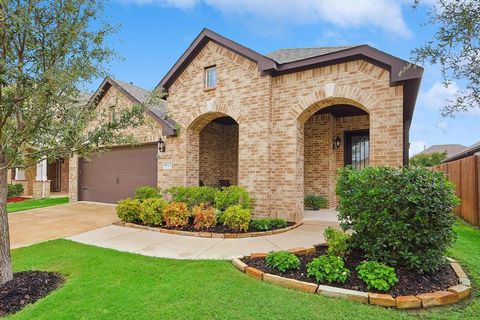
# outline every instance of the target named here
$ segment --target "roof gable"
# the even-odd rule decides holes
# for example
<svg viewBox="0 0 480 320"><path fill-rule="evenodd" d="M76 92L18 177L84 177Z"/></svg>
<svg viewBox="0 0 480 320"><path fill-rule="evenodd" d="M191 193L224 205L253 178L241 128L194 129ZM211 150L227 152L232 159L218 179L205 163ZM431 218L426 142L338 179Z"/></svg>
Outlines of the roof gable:
<svg viewBox="0 0 480 320"><path fill-rule="evenodd" d="M176 124L174 120L169 118L164 110L166 109L166 101L160 100L157 105L148 104L151 95L150 91L126 82L111 78L112 77L106 77L94 94L90 99L89 104L98 105L108 90L112 87L114 87L136 103L144 105L148 114L162 126L163 133L168 136L172 136L177 135Z"/></svg>
<svg viewBox="0 0 480 320"><path fill-rule="evenodd" d="M239 55L257 63L260 71L266 68L274 67L275 62L271 59L267 57L218 34L210 30L205 28L196 38L159 83L156 88L162 88L167 90L170 86L177 78L181 73L203 48L210 40L234 52Z"/></svg>

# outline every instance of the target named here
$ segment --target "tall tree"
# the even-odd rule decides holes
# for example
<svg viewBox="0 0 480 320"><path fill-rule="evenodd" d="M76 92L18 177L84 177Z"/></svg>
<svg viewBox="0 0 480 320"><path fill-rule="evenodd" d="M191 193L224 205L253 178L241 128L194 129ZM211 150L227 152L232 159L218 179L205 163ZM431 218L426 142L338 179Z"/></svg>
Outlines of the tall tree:
<svg viewBox="0 0 480 320"><path fill-rule="evenodd" d="M459 80L465 84L463 89L459 91L453 100L446 102L442 109L442 116L453 116L458 113L480 108L480 0L438 0L429 12L428 24L436 26L436 31L432 39L413 51L413 60L418 63L440 64L441 68L444 86L448 86L452 81ZM415 0L415 6L419 4L422 0Z"/></svg>
<svg viewBox="0 0 480 320"><path fill-rule="evenodd" d="M105 112L95 109L94 105L79 102L79 87L84 83L105 75L105 66L115 57L114 52L105 45L105 39L115 31L114 27L100 19L105 4L103 0L0 0L0 238L0 285L13 278L10 252L8 218L6 210L7 184L7 170L14 167L32 165L44 157L55 158L68 157L74 154L84 155L114 144L131 142L131 137L121 134L127 127L141 123L143 112L142 106L136 106L130 110L124 110L113 119Z"/></svg>

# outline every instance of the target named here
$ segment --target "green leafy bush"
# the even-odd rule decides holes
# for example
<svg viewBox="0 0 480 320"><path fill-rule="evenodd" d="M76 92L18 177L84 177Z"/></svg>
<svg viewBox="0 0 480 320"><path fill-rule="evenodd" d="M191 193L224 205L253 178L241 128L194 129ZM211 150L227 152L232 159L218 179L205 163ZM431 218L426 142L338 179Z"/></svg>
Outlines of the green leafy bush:
<svg viewBox="0 0 480 320"><path fill-rule="evenodd" d="M410 159L410 166L432 167L435 166L440 165L447 157L447 153L445 152L433 152L435 153L427 154L420 154L416 155Z"/></svg>
<svg viewBox="0 0 480 320"><path fill-rule="evenodd" d="M160 198L148 198L142 201L140 206L141 208L139 216L140 221L145 225L152 226L158 226L162 224L162 220L163 210L167 203L164 199Z"/></svg>
<svg viewBox="0 0 480 320"><path fill-rule="evenodd" d="M345 283L349 276L351 272L344 266L344 260L340 257L329 255L324 255L317 258L314 258L311 262L307 264L307 275L310 277L315 277L316 281L320 283L326 282L333 283L331 282Z"/></svg>
<svg viewBox="0 0 480 320"><path fill-rule="evenodd" d="M274 229L284 228L287 227L287 222L285 219L273 218L264 218L262 219L256 219L251 221L250 225L254 230L261 231L266 231Z"/></svg>
<svg viewBox="0 0 480 320"><path fill-rule="evenodd" d="M242 231L246 232L248 229L251 217L251 214L249 209L242 208L240 205L235 205L230 207L223 213L224 225L226 225L234 231L238 232Z"/></svg>
<svg viewBox="0 0 480 320"><path fill-rule="evenodd" d="M135 199L143 200L153 198L160 198L160 191L158 188L149 186L139 186L135 191Z"/></svg>
<svg viewBox="0 0 480 320"><path fill-rule="evenodd" d="M349 252L349 243L351 236L343 231L337 230L329 226L324 232L324 236L328 245L327 252L330 255L345 257Z"/></svg>
<svg viewBox="0 0 480 320"><path fill-rule="evenodd" d="M337 193L339 197L339 217L343 230L353 230L352 245L364 251L367 259L381 262L394 266L404 266L420 273L438 270L445 262L444 258L445 250L454 242L453 224L455 220L452 210L459 202L454 193L454 188L442 172L434 172L418 167L409 168L367 167L361 170L354 170L348 167L339 171L339 178L337 184Z"/></svg>
<svg viewBox="0 0 480 320"><path fill-rule="evenodd" d="M306 208L310 208L314 210L318 210L322 208L327 208L327 199L324 197L320 195L315 195L311 194L304 197L304 205Z"/></svg>
<svg viewBox="0 0 480 320"><path fill-rule="evenodd" d="M267 254L266 259L266 265L271 268L284 272L288 270L292 270L294 269L298 270L300 267L300 261L298 257L291 253L286 251L280 251L276 252L271 252Z"/></svg>
<svg viewBox="0 0 480 320"><path fill-rule="evenodd" d="M366 261L357 266L357 270L359 278L363 280L369 289L374 288L381 291L387 291L394 285L398 282L398 279L394 268L378 262L374 261Z"/></svg>
<svg viewBox="0 0 480 320"><path fill-rule="evenodd" d="M11 198L18 197L22 196L24 192L24 188L22 184L8 184L7 187L7 198Z"/></svg>
<svg viewBox="0 0 480 320"><path fill-rule="evenodd" d="M246 189L240 186L231 186L220 189L220 191L216 193L215 198L215 207L220 210L223 211L232 206L239 205L245 209L251 209L251 203L252 201L249 194Z"/></svg>
<svg viewBox="0 0 480 320"><path fill-rule="evenodd" d="M217 221L216 210L212 207L207 204L200 204L199 206L195 206L192 211L192 212L194 216L194 228L198 230L199 229L212 227L216 225Z"/></svg>
<svg viewBox="0 0 480 320"><path fill-rule="evenodd" d="M117 205L116 208L116 212L119 218L123 221L133 223L139 221L139 217L141 210L141 204L140 200L136 199L132 199L128 198L129 199L120 200Z"/></svg>
<svg viewBox="0 0 480 320"><path fill-rule="evenodd" d="M203 204L207 204L213 206L215 202L215 197L219 190L219 189L213 187L203 186L175 186L177 187L172 187L166 190L166 193L170 195L172 201L186 203L189 209L193 209L193 207Z"/></svg>
<svg viewBox="0 0 480 320"><path fill-rule="evenodd" d="M217 221L217 224L219 224L223 225L224 223L224 215L222 211L218 209L215 208L216 217Z"/></svg>
<svg viewBox="0 0 480 320"><path fill-rule="evenodd" d="M182 227L187 225L189 221L190 216L190 212L189 212L186 204L181 202L171 202L164 207L163 212L163 219L167 227Z"/></svg>

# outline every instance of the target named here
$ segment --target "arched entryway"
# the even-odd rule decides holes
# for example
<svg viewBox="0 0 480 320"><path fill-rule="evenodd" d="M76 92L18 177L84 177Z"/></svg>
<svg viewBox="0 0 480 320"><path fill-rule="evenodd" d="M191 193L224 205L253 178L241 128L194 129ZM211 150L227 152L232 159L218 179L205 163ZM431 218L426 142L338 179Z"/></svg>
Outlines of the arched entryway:
<svg viewBox="0 0 480 320"><path fill-rule="evenodd" d="M206 114L196 119L190 126L188 130L187 161L187 184L192 185L219 186L226 186L238 184L239 137L239 125L235 119L223 113L216 112Z"/></svg>
<svg viewBox="0 0 480 320"><path fill-rule="evenodd" d="M335 193L335 185L336 173L338 169L347 165L351 165L355 168L360 168L369 165L370 155L369 133L370 121L368 112L357 103L347 100L343 101L326 101L310 106L298 119L299 135L298 139L299 147L299 161L303 168L303 196L311 194L324 196L327 200L329 208L334 208L337 204Z"/></svg>

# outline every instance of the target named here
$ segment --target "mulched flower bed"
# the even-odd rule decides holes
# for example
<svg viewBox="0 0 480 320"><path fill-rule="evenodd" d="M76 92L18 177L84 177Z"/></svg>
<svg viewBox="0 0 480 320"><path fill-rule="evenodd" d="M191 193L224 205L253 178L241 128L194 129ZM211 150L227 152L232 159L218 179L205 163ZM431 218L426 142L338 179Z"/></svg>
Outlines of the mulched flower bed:
<svg viewBox="0 0 480 320"><path fill-rule="evenodd" d="M163 225L159 226L159 228L179 231L198 232L221 233L223 234L226 233L237 234L258 232L262 232L264 230L256 230L250 226L246 232L240 231L234 231L227 226L220 224L210 228L195 229L193 223L193 219L190 219L189 224L183 227L170 227ZM296 224L295 222L291 222L287 221L287 226L285 227L290 227ZM135 224L144 225L141 221L136 221ZM276 230L285 228L273 228L266 231Z"/></svg>
<svg viewBox="0 0 480 320"><path fill-rule="evenodd" d="M237 231L234 231L227 226L221 225L217 225L214 227L209 228L195 229L193 225L194 224L188 224L187 226L178 228L170 228L164 225L161 226L161 228L166 229L183 231L196 232L201 232L222 233L246 233L242 231L239 232ZM253 229L250 225L247 231L248 232L260 232L260 230ZM295 223L293 222L287 222L287 227L289 227L295 225ZM274 228L269 230L269 231L273 230L284 229L285 228Z"/></svg>
<svg viewBox="0 0 480 320"><path fill-rule="evenodd" d="M24 201L29 199L30 198L20 197L12 197L7 199L7 203L15 203Z"/></svg>
<svg viewBox="0 0 480 320"><path fill-rule="evenodd" d="M356 266L364 260L362 252L358 250L354 250L346 259L346 267L352 272L346 283L319 283L323 285L329 285L342 288L366 292L385 293L391 294L394 297L405 295L414 295L441 290L446 290L450 287L458 284L458 278L449 263L435 273L427 274L419 274L403 268L395 268L399 282L388 291L384 292L373 289L368 289L361 279L357 276ZM266 266L265 258L253 258L247 257L240 259L249 266L256 268L264 272L284 277L306 282L317 283L314 278L307 276L306 265L314 258L326 254L326 246L318 246L316 254L302 255L297 255L300 260L301 265L299 270L291 270L284 273Z"/></svg>
<svg viewBox="0 0 480 320"><path fill-rule="evenodd" d="M23 272L19 272L14 274L13 280L6 283L0 287L0 316L5 316L17 312L29 304L33 303L39 299L44 297L54 290L60 287L63 283L64 279L61 275L52 272L32 271L27 271Z"/></svg>

